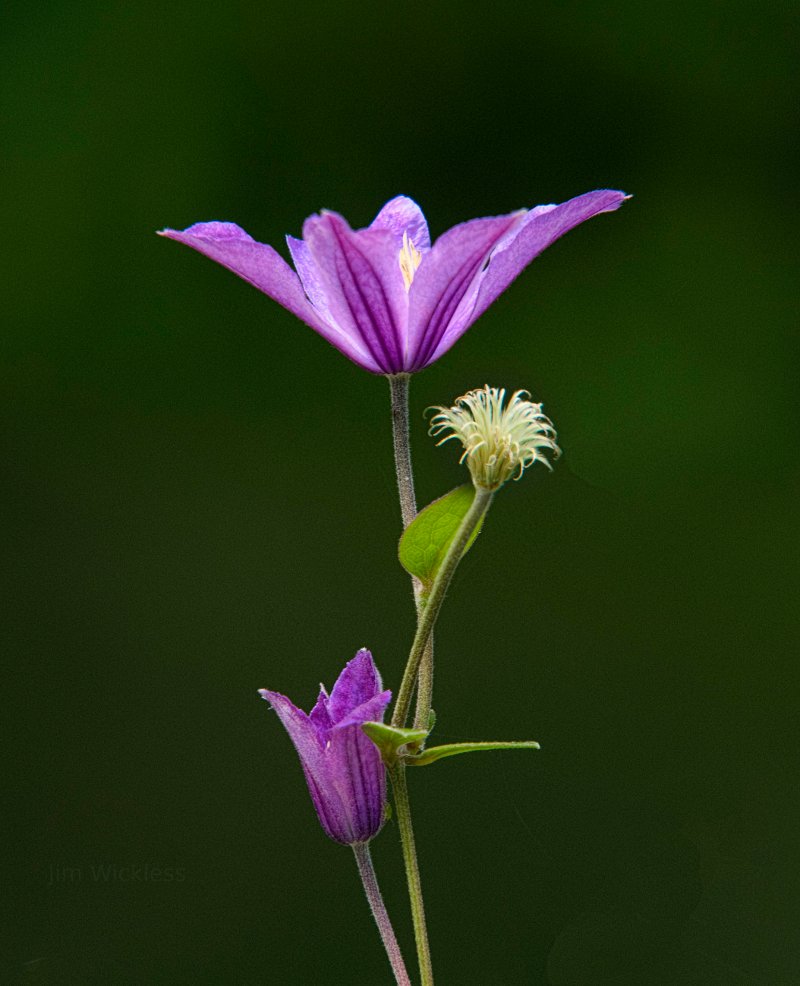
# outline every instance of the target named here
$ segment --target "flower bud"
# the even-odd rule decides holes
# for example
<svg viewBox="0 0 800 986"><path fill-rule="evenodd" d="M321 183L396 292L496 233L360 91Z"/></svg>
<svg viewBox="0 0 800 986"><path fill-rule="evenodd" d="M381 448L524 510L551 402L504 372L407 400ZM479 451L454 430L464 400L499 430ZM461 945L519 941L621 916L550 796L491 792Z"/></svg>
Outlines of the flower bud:
<svg viewBox="0 0 800 986"><path fill-rule="evenodd" d="M377 747L362 731L363 722L380 723L392 692L382 690L381 678L368 650L362 648L342 671L329 696L323 687L312 711L307 715L282 694L261 688L260 693L271 705L286 729L298 753L317 815L326 834L339 843L351 845L368 841L376 835L384 823L386 803L386 770Z"/></svg>

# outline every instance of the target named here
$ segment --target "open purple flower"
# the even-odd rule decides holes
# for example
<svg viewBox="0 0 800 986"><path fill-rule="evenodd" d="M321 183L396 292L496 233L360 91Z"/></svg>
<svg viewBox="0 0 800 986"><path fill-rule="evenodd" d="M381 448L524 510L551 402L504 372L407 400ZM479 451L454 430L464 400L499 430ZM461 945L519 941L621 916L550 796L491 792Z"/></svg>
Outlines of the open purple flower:
<svg viewBox="0 0 800 986"><path fill-rule="evenodd" d="M369 841L377 834L383 823L386 798L386 771L377 748L361 729L366 721L381 721L391 697L391 691L383 691L379 673L368 650L361 649L342 671L329 697L323 686L311 714L306 714L281 694L262 688L260 693L271 705L281 720L297 750L313 802L323 829L334 841L350 845Z"/></svg>
<svg viewBox="0 0 800 986"><path fill-rule="evenodd" d="M198 223L182 231L167 229L161 234L190 246L221 263L299 317L356 364L373 373L391 375L416 372L433 363L448 350L536 256L567 231L599 213L616 210L627 196L618 191L597 189L558 205L544 205L502 216L474 219L451 228L431 244L426 220L415 202L401 195L385 204L369 227L353 231L342 216L326 210L305 220L302 239L286 238L296 271L270 246L255 241L237 225L225 222Z"/></svg>

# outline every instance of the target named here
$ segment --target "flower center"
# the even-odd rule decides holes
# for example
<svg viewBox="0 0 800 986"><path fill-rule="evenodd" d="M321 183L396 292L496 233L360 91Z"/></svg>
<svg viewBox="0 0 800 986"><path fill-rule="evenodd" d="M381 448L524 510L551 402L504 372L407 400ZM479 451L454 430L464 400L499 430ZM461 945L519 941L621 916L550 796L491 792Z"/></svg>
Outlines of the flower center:
<svg viewBox="0 0 800 986"><path fill-rule="evenodd" d="M407 232L403 232L403 242L399 257L399 262L405 285L407 291L409 290L416 271L422 259L422 255L416 248L408 236Z"/></svg>

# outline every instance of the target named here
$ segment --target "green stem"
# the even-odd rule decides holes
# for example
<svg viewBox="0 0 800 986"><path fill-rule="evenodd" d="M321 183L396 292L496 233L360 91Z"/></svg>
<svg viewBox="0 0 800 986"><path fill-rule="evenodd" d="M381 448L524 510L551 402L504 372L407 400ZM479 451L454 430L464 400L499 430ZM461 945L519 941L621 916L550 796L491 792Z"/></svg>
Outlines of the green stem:
<svg viewBox="0 0 800 986"><path fill-rule="evenodd" d="M414 728L428 730L429 726L432 703L434 671L433 666L433 632L431 631L421 659L417 675L416 692L416 707L414 721Z"/></svg>
<svg viewBox="0 0 800 986"><path fill-rule="evenodd" d="M373 864L368 843L356 843L352 846L365 893L375 920L398 986L411 986L410 979L392 926L381 894Z"/></svg>
<svg viewBox="0 0 800 986"><path fill-rule="evenodd" d="M398 763L390 772L394 794L395 814L401 838L412 916L422 986L434 986L433 974L419 870L412 824L411 813L404 764Z"/></svg>
<svg viewBox="0 0 800 986"><path fill-rule="evenodd" d="M406 374L388 376L390 388L394 456L403 527L407 528L417 514L410 446L409 419L409 392L410 376ZM429 720L433 689L433 638L431 634L420 663L417 679L417 699L415 721L415 728L427 729ZM412 578L416 607L419 615L422 603L421 595L422 586L418 579Z"/></svg>
<svg viewBox="0 0 800 986"><path fill-rule="evenodd" d="M403 526L404 530L413 520L417 512L410 448L409 427L409 389L410 375L406 374L388 375L390 389L394 455Z"/></svg>
<svg viewBox="0 0 800 986"><path fill-rule="evenodd" d="M424 905L404 766L398 763L390 773L394 794L395 808L406 872L418 960L421 977L421 986L433 986L433 973L425 917ZM394 455L403 528L407 528L414 519L417 512L410 447L409 420L409 374L388 376L390 388ZM425 714L425 729L427 727L432 696L433 676L433 639L429 633L418 673L418 712L420 704L428 710ZM418 579L412 577L412 582L418 622L422 611L422 585Z"/></svg>
<svg viewBox="0 0 800 986"><path fill-rule="evenodd" d="M490 507L495 492L477 486L473 501L462 521L439 569L425 605L419 615L417 630L409 656L392 718L392 726L403 728L407 719L413 690L421 660L439 614L445 595L468 541Z"/></svg>

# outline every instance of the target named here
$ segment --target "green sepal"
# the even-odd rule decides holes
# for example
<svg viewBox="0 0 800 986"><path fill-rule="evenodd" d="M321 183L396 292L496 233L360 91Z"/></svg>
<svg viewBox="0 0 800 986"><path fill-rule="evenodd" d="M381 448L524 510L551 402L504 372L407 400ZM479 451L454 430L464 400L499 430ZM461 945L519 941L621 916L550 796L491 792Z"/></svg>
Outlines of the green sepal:
<svg viewBox="0 0 800 986"><path fill-rule="evenodd" d="M400 757L405 757L409 745L417 747L424 743L428 731L394 727L390 725L377 722L366 722L362 724L362 729L378 748L385 763L389 766L394 765Z"/></svg>
<svg viewBox="0 0 800 986"><path fill-rule="evenodd" d="M409 574L418 578L428 591L431 587L453 539L463 519L473 502L475 490L471 484L465 484L434 501L418 513L401 537L398 552L400 562ZM481 520L464 548L464 555L468 551L478 534L482 525Z"/></svg>
<svg viewBox="0 0 800 986"><path fill-rule="evenodd" d="M479 742L442 745L428 748L418 755L407 756L404 761L409 766L425 766L440 759L465 753L495 750L518 749L540 749L539 743L532 741L512 742Z"/></svg>

